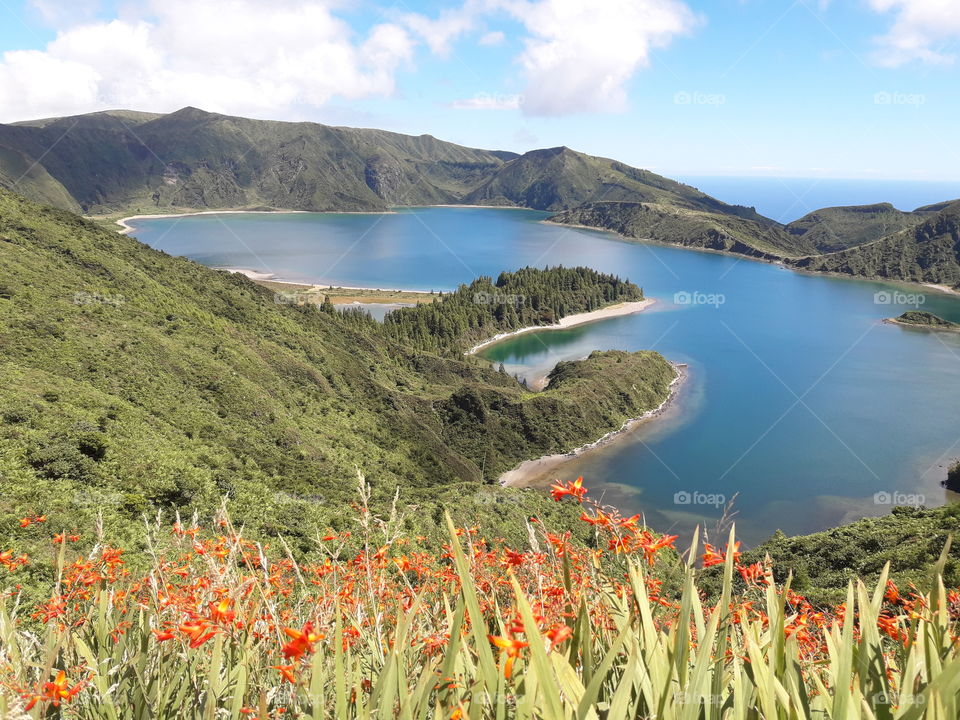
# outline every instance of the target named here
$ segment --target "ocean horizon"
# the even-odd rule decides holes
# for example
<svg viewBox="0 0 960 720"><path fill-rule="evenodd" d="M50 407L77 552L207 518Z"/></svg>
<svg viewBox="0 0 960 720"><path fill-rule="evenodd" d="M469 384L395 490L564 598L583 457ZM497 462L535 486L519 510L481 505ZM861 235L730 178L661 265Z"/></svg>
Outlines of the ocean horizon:
<svg viewBox="0 0 960 720"><path fill-rule="evenodd" d="M819 208L889 202L901 211L911 211L922 206L960 198L960 181L910 181L862 179L701 176L680 175L675 178L727 203L755 207L761 214L783 223L789 223Z"/></svg>

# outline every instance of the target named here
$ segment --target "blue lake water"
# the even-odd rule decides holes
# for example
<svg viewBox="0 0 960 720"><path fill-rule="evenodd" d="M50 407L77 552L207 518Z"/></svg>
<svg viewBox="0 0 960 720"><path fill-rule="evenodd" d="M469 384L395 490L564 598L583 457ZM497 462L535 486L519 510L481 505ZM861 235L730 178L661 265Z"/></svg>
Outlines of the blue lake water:
<svg viewBox="0 0 960 720"><path fill-rule="evenodd" d="M648 523L659 530L686 533L699 523L712 530L722 515L719 500L734 500L739 535L752 544L781 529L789 534L817 530L856 518L888 512L892 502L940 504L951 498L939 485L949 461L960 456L960 333L930 333L881 323L914 305L960 323L960 299L914 286L808 275L737 257L624 241L609 234L543 224L544 212L458 208L418 208L385 215L302 214L280 215L222 215L135 221L137 238L157 248L212 266L253 269L288 279L347 286L448 290L475 277L529 265L586 265L633 280L658 302L646 312L568 329L526 334L487 348L482 356L529 380L544 376L558 360L581 358L596 349L656 349L672 361L689 363L689 378L668 414L635 430L618 443L570 462L556 474L564 479L584 475L590 487L629 512L643 512Z"/></svg>

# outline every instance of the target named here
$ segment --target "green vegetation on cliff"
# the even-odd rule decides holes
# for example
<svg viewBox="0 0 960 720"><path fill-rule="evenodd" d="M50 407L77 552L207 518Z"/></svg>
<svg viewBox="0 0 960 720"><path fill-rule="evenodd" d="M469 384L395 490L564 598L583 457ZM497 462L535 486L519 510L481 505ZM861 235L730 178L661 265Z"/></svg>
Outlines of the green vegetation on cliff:
<svg viewBox="0 0 960 720"><path fill-rule="evenodd" d="M764 217L753 208L726 204L688 185L610 159L591 156L563 147L534 150L523 154L468 148L425 135L411 136L377 130L246 119L187 108L165 115L120 110L0 126L0 187L11 188L33 200L76 211L105 216L214 209L287 209L317 211L382 211L391 207L433 204L480 204L557 211L551 221L612 231L628 237L784 261L805 269L910 281L960 283L960 271L949 202L903 212L888 204L820 209L786 226Z"/></svg>
<svg viewBox="0 0 960 720"><path fill-rule="evenodd" d="M472 358L443 357L391 340L382 328L315 307L276 303L274 293L239 275L215 271L157 251L63 211L39 206L0 190L0 418L0 515L4 528L20 516L46 508L91 517L101 509L118 532L138 535L140 515L158 509L208 512L227 495L236 518L256 533L281 532L303 545L324 524L338 525L341 506L352 497L357 467L367 475L381 504L401 485L407 502L421 503L426 520L445 499L492 498L481 485L522 460L588 443L663 401L674 370L658 353L600 353L572 367L571 375L542 393L529 393L513 379ZM503 505L519 518L538 510L542 497L523 493L524 505ZM579 282L580 270L554 270L542 284ZM525 274L536 285L537 270Z"/></svg>
<svg viewBox="0 0 960 720"><path fill-rule="evenodd" d="M872 205L837 207L820 209L786 225L786 231L792 235L797 236L814 245L817 251L824 253L839 251L874 241L918 224L931 214L924 207L913 212L902 212L887 202Z"/></svg>
<svg viewBox="0 0 960 720"><path fill-rule="evenodd" d="M794 263L797 267L807 270L831 272L867 277L942 284L952 287L960 287L960 201L947 204L919 224L873 242L835 253L804 258Z"/></svg>
<svg viewBox="0 0 960 720"><path fill-rule="evenodd" d="M752 209L730 206L709 210L703 208L681 207L663 203L604 201L587 203L579 207L555 215L550 221L563 224L580 225L613 231L625 237L669 243L695 248L730 252L768 259L802 256L816 251L814 246L801 238L791 237L776 223L757 214Z"/></svg>
<svg viewBox="0 0 960 720"><path fill-rule="evenodd" d="M951 587L960 585L960 545L956 541L960 527L960 503L936 508L895 507L889 515L861 520L851 524L808 535L788 537L779 532L766 542L744 554L743 563L761 562L767 554L775 559L774 574L778 582L784 582L788 574L793 574L792 589L807 596L814 604L832 605L843 601L848 582L857 576L869 584L879 576L886 562L891 564L890 578L903 590L912 582L920 588L928 582L930 573L950 537L955 538L944 571L944 583Z"/></svg>

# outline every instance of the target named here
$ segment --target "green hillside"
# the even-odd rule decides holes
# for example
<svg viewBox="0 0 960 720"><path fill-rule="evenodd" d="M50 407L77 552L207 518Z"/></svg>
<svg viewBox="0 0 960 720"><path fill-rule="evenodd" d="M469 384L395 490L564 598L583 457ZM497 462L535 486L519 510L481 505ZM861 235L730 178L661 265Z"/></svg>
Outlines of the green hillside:
<svg viewBox="0 0 960 720"><path fill-rule="evenodd" d="M960 525L960 505L955 503L937 508L896 507L889 515L863 519L851 524L809 535L788 537L779 532L768 541L744 554L743 562L758 562L768 555L775 559L775 575L777 582L783 582L792 572L794 590L809 597L815 604L830 605L842 602L850 579L858 576L866 582L875 581L888 561L891 566L891 578L904 591L913 583L919 587L923 585L950 537L954 540L945 570L944 581L948 587L960 586L960 547L956 542Z"/></svg>
<svg viewBox="0 0 960 720"><path fill-rule="evenodd" d="M805 258L795 262L795 266L808 270L832 272L866 277L903 280L917 282L943 284L952 287L960 287L960 200L946 205L918 225L895 233L876 241L840 252Z"/></svg>
<svg viewBox="0 0 960 720"><path fill-rule="evenodd" d="M354 497L357 468L367 475L381 504L402 486L405 500L436 508L451 492L465 509L474 497L490 498L483 485L522 460L586 444L663 401L675 372L657 353L595 353L542 393L529 393L513 379L472 358L442 357L390 340L380 327L310 305L299 307L276 302L273 293L239 275L215 271L157 251L66 212L36 205L0 190L0 427L0 514L12 528L17 517L46 508L92 517L99 508L120 531L137 535L140 514L158 509L208 512L227 495L234 515L255 532L284 532L304 544L318 526L339 523L340 507ZM522 519L541 498L528 492L523 503L506 505ZM552 277L531 273L528 291Z"/></svg>
<svg viewBox="0 0 960 720"><path fill-rule="evenodd" d="M689 247L730 252L769 259L800 256L817 251L806 239L791 237L777 224L744 208L727 207L723 213L662 203L604 201L589 203L558 214L551 218L552 222L600 228L615 232L625 237L683 245Z"/></svg>
<svg viewBox="0 0 960 720"><path fill-rule="evenodd" d="M483 204L560 211L607 201L648 204L665 213L694 214L688 223L660 223L658 239L696 246L718 243L703 236L715 227L726 235L718 244L739 247L740 242L751 255L779 250L789 255L804 255L815 250L812 245L791 241L776 224L749 208L727 205L691 187L613 160L589 156L563 147L517 154L466 148L425 135L416 137L377 130L243 119L187 108L168 115L118 111L0 126L0 186L13 188L32 199L89 214L109 215L208 209L275 208L320 211L384 210L392 206L434 204ZM33 176L16 183L24 166L35 165Z"/></svg>
<svg viewBox="0 0 960 720"><path fill-rule="evenodd" d="M249 120L187 108L168 115L133 114L123 111L13 125L0 125L0 147L15 150L38 162L67 189L76 204L88 214L186 209L237 208L260 206L304 210L382 210L390 206L456 202L490 172L515 155L465 148L424 135L416 137L376 130L330 127L317 124Z"/></svg>
<svg viewBox="0 0 960 720"><path fill-rule="evenodd" d="M610 159L591 156L562 147L515 153L468 148L425 135L412 136L378 130L246 119L186 108L166 115L121 110L0 126L0 184L35 201L100 216L214 209L271 208L316 211L382 211L391 207L433 204L473 204L530 208L556 212L551 221L617 232L626 237L792 262L805 269L904 280L957 284L960 278L956 255L949 247L950 202L902 212L885 203L865 206L824 208L785 226L763 216L753 208L726 204L688 185Z"/></svg>
<svg viewBox="0 0 960 720"><path fill-rule="evenodd" d="M887 202L873 205L824 208L811 213L787 225L786 231L811 243L819 252L826 253L839 251L877 240L904 229L917 225L932 213L923 209L912 212L902 212Z"/></svg>

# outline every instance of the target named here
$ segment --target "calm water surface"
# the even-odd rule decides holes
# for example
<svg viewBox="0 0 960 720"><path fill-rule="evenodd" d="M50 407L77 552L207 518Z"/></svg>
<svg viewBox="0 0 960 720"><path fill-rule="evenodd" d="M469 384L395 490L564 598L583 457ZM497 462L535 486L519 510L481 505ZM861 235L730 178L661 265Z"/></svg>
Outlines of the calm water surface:
<svg viewBox="0 0 960 720"><path fill-rule="evenodd" d="M960 333L933 333L883 324L881 319L899 314L911 303L960 323L960 299L911 286L804 275L770 265L722 255L621 241L609 234L545 225L543 213L515 210L424 208L383 215L231 215L136 221L136 237L157 248L212 266L255 269L286 279L365 287L448 290L477 276L530 265L586 265L631 279L659 302L645 313L568 329L526 334L488 348L483 356L530 380L543 376L558 360L582 358L595 349L656 349L672 361L689 363L690 377L669 413L608 448L575 460L560 471L561 478L582 475L611 502L644 514L652 527L685 534L700 522L713 529L722 514L717 495L734 502L739 532L747 542L758 542L779 528L788 533L816 531L857 517L885 513L891 500L938 505L952 498L939 486L949 460L960 456Z"/></svg>

